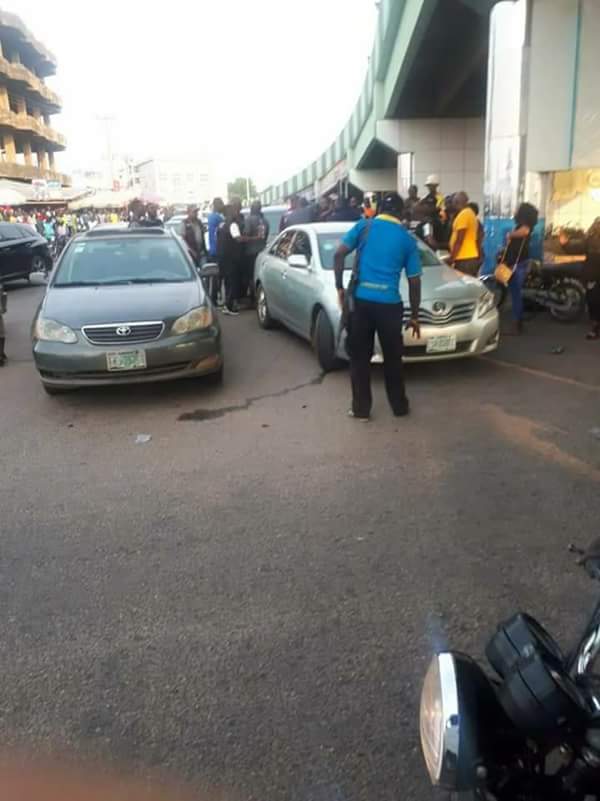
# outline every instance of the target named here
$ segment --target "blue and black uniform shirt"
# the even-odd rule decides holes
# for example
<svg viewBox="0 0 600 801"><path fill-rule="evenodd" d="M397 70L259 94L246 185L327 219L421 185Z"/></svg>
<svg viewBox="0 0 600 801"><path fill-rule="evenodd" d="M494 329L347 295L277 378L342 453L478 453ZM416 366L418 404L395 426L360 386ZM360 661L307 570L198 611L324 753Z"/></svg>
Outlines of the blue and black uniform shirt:
<svg viewBox="0 0 600 801"><path fill-rule="evenodd" d="M358 222L342 239L343 244L352 251L358 247L360 255L359 266L359 278L355 293L357 299L379 303L398 304L402 302L400 291L400 280L403 269L408 278L418 277L423 273L417 241L395 217L382 214L370 221L365 219ZM370 224L368 234L364 229Z"/></svg>

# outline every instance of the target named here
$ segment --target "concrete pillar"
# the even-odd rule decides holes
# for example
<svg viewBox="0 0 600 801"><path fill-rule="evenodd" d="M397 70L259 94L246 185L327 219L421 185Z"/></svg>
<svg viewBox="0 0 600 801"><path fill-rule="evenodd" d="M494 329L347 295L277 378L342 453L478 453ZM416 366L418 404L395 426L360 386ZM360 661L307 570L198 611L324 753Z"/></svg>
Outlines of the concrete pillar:
<svg viewBox="0 0 600 801"><path fill-rule="evenodd" d="M17 97L16 99L17 107L17 113L20 114L26 114L27 110L25 98L21 97Z"/></svg>
<svg viewBox="0 0 600 801"><path fill-rule="evenodd" d="M0 85L0 110L4 110L8 111L10 108L7 85Z"/></svg>
<svg viewBox="0 0 600 801"><path fill-rule="evenodd" d="M42 114L40 109L36 106L35 105L32 109L32 113L34 117L37 121L42 122Z"/></svg>
<svg viewBox="0 0 600 801"><path fill-rule="evenodd" d="M51 124L50 116L48 114L44 114L43 117L43 123L47 126L49 127Z"/></svg>
<svg viewBox="0 0 600 801"><path fill-rule="evenodd" d="M32 152L31 143L28 139L23 143L23 147L24 161L26 166L32 166L33 164Z"/></svg>
<svg viewBox="0 0 600 801"><path fill-rule="evenodd" d="M44 150L38 150L37 154L38 162L38 167L43 170L49 170L48 157L48 153Z"/></svg>
<svg viewBox="0 0 600 801"><path fill-rule="evenodd" d="M55 169L55 155L54 151L50 151L49 150L48 155L49 168L54 171Z"/></svg>
<svg viewBox="0 0 600 801"><path fill-rule="evenodd" d="M5 155L5 160L9 163L16 163L16 149L14 137L11 133L7 133L3 135L3 139Z"/></svg>

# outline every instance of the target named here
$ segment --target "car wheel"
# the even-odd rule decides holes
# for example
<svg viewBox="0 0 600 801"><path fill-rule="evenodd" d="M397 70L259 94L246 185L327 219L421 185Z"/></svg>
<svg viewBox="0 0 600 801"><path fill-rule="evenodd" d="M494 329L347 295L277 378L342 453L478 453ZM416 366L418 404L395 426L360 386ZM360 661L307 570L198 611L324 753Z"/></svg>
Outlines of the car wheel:
<svg viewBox="0 0 600 801"><path fill-rule="evenodd" d="M271 316L268 305L266 294L263 286L259 283L256 293L256 304L257 316L260 327L266 330L272 329L275 325L275 321Z"/></svg>
<svg viewBox="0 0 600 801"><path fill-rule="evenodd" d="M33 256L30 267L30 273L45 272L46 263L42 256L36 254Z"/></svg>
<svg viewBox="0 0 600 801"><path fill-rule="evenodd" d="M344 362L336 356L336 348L334 332L333 328L325 311L322 308L318 313L315 323L313 335L313 344L317 357L320 366L324 372L329 372L338 369L343 366Z"/></svg>
<svg viewBox="0 0 600 801"><path fill-rule="evenodd" d="M207 375L203 377L204 383L210 385L218 386L222 384L224 379L224 368L222 365L218 371Z"/></svg>

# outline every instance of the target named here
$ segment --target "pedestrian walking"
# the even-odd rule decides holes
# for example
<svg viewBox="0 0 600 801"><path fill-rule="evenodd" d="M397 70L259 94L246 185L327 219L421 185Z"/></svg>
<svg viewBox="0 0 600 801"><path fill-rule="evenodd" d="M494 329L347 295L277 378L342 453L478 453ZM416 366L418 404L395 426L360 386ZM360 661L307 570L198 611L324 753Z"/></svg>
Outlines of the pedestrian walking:
<svg viewBox="0 0 600 801"><path fill-rule="evenodd" d="M0 367L4 366L7 359L5 349L5 331L3 317L6 311L6 294L2 283L0 279Z"/></svg>
<svg viewBox="0 0 600 801"><path fill-rule="evenodd" d="M240 296L240 274L242 267L243 252L242 248L241 233L238 221L237 208L230 204L224 207L224 220L218 229L217 240L218 261L225 285L225 306L222 313L233 316L238 316L238 303Z"/></svg>
<svg viewBox="0 0 600 801"><path fill-rule="evenodd" d="M408 219L412 219L412 215L415 208L420 204L420 199L418 193L418 186L414 184L409 187L408 192L408 196L405 205L405 211Z"/></svg>
<svg viewBox="0 0 600 801"><path fill-rule="evenodd" d="M206 257L206 250L204 234L204 229L201 221L198 217L198 207L195 205L189 205L187 211L187 216L183 224L183 237L197 267L201 266L204 258Z"/></svg>
<svg viewBox="0 0 600 801"><path fill-rule="evenodd" d="M453 195L453 205L456 212L452 225L452 233L450 241L450 250L449 263L461 272L473 276L478 276L480 262L479 243L479 227L477 218L472 209L468 207L469 198L465 192L461 191Z"/></svg>
<svg viewBox="0 0 600 801"><path fill-rule="evenodd" d="M217 261L217 234L219 227L224 220L223 212L225 207L223 200L219 196L213 199L212 210L208 217L207 223L208 225L208 237L209 243L208 254L211 261Z"/></svg>
<svg viewBox="0 0 600 801"><path fill-rule="evenodd" d="M513 273L508 285L511 295L512 315L514 323L514 334L521 334L523 330L523 304L522 291L529 267L529 249L532 232L538 221L538 212L535 206L529 203L522 203L518 208L514 217L515 228L507 234L506 247L502 262L513 269Z"/></svg>
<svg viewBox="0 0 600 801"><path fill-rule="evenodd" d="M269 224L262 212L262 206L260 201L256 200L251 205L250 212L246 217L244 223L244 237L247 241L245 247L243 266L244 277L243 282L247 287L252 302L254 299L254 271L256 259L259 253L265 248L269 233Z"/></svg>
<svg viewBox="0 0 600 801"><path fill-rule="evenodd" d="M438 209L442 209L444 205L444 197L439 190L440 180L439 176L435 174L432 174L427 177L425 185L428 191L427 195L423 199L424 201L433 203Z"/></svg>
<svg viewBox="0 0 600 801"><path fill-rule="evenodd" d="M404 307L399 288L401 275L404 270L408 278L411 315L407 328L411 329L414 337L420 338L419 312L421 293L421 260L416 240L401 223L404 205L401 197L395 191L385 194L379 206L379 214L372 220L362 219L346 234L335 255L335 279L340 304L344 310L352 389L352 406L349 415L364 422L370 418L372 405L371 370L375 333L379 336L384 360L384 374L387 396L394 415L403 416L409 413L409 402L406 395L403 370L403 335ZM353 251L357 252L351 285L346 292L343 286L344 261L347 255Z"/></svg>

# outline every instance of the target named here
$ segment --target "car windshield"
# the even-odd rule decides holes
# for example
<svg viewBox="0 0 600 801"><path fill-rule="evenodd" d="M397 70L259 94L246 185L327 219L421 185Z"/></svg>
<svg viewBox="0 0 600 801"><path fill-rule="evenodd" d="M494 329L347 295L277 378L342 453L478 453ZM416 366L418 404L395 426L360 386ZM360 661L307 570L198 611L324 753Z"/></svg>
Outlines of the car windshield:
<svg viewBox="0 0 600 801"><path fill-rule="evenodd" d="M334 256L336 251L340 245L345 232L332 232L318 235L319 250L322 267L327 270L333 270L334 264ZM417 241L423 267L439 266L440 262L436 255L418 239ZM352 260L346 259L345 269L352 269Z"/></svg>
<svg viewBox="0 0 600 801"><path fill-rule="evenodd" d="M171 239L137 238L115 238L74 242L65 254L53 283L57 287L116 284L184 282L193 280L194 276L191 268L177 243Z"/></svg>

